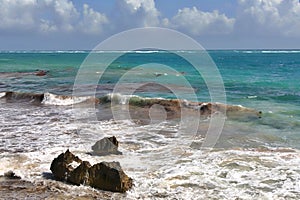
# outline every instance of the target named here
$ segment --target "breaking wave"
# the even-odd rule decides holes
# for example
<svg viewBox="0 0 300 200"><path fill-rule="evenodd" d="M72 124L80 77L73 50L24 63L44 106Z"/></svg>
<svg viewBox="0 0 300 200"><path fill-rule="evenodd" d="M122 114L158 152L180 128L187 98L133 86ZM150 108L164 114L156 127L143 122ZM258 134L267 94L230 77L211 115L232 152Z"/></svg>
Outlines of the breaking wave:
<svg viewBox="0 0 300 200"><path fill-rule="evenodd" d="M49 93L36 94L34 93L28 93L14 92L8 91L10 92L4 92L0 93L0 98L5 100L9 102L23 102L40 104L49 105L70 105L87 102L88 101L97 101L99 100L95 98L90 96L80 97L71 96L63 95L57 95Z"/></svg>
<svg viewBox="0 0 300 200"><path fill-rule="evenodd" d="M238 118L242 115L250 116L251 117L260 118L262 114L261 112L254 109L248 108L238 105L228 105L220 103L204 102L194 102L182 99L175 99L153 98L142 97L135 95L124 95L117 93L110 93L106 95L99 98L91 96L75 96L59 95L48 93L39 94L31 93L9 92L0 93L0 98L5 100L9 102L23 102L47 105L64 106L79 104L92 103L97 104L128 105L132 107L145 109L147 110L151 108L152 106L157 105L163 106L167 113L171 113L172 117L179 117L182 110L183 109L191 111L199 112L203 116L207 116L218 113L226 114L229 118Z"/></svg>
<svg viewBox="0 0 300 200"><path fill-rule="evenodd" d="M73 96L57 95L49 93L45 93L44 96L44 97L41 103L47 105L71 105L80 103L93 101L97 102L98 100L95 98L90 96L78 97Z"/></svg>

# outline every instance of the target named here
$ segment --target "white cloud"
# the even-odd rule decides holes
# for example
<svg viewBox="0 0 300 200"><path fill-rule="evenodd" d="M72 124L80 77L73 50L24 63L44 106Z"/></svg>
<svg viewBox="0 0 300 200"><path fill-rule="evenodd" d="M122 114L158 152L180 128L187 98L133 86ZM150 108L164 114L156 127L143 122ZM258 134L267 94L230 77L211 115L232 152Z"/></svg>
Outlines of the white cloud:
<svg viewBox="0 0 300 200"><path fill-rule="evenodd" d="M240 11L237 17L237 31L246 34L253 34L269 36L272 35L295 36L299 36L300 32L300 7L299 0L239 0L239 6Z"/></svg>
<svg viewBox="0 0 300 200"><path fill-rule="evenodd" d="M154 0L118 0L117 4L118 9L117 10L118 14L114 16L116 20L115 19L116 24L123 27L124 28L143 27L158 26L160 22L159 21L159 16L160 14L157 9L156 9Z"/></svg>
<svg viewBox="0 0 300 200"><path fill-rule="evenodd" d="M40 22L39 30L42 32L47 33L52 33L57 31L58 30L57 26L48 20L41 19Z"/></svg>
<svg viewBox="0 0 300 200"><path fill-rule="evenodd" d="M108 23L109 22L106 16L106 15L100 13L95 11L86 4L84 4L83 7L83 18L81 22L80 21L79 26L82 32L90 34L98 34L102 32L104 28L104 25Z"/></svg>
<svg viewBox="0 0 300 200"><path fill-rule="evenodd" d="M1 0L0 3L0 30L5 30L13 28L16 28L17 30L24 29L28 29L32 28L35 24L35 20L33 16L34 11L35 13L35 9L36 2L32 0L26 0L22 1L16 0Z"/></svg>
<svg viewBox="0 0 300 200"><path fill-rule="evenodd" d="M80 4L75 5L75 1L69 0L0 0L0 35L9 34L13 33L22 35L27 32L43 35L46 34L59 33L60 35L77 34L98 35L100 34L107 35L131 28L140 27L158 26L172 28L194 36L211 35L232 35L243 39L251 36L256 37L283 36L287 38L291 36L300 38L300 5L299 0L238 0L237 13L235 18L227 16L219 11L205 12L196 7L186 8L179 9L174 16L166 18L162 17L164 13L160 13L155 4L155 0L116 0L116 4L113 10L102 13L86 4L81 7L76 7Z"/></svg>
<svg viewBox="0 0 300 200"><path fill-rule="evenodd" d="M79 13L72 1L68 0L47 0L43 1L31 0L0 0L0 30L10 32L14 31L20 33L24 31L46 33L61 32L59 33L81 32L94 34L102 32L102 26L108 22L108 20L105 15L95 11L87 5L83 5L83 13Z"/></svg>
<svg viewBox="0 0 300 200"><path fill-rule="evenodd" d="M74 6L72 2L67 0L55 0L51 2L49 0L49 6L51 7L53 6L55 13L55 17L59 20L56 20L56 23L59 24L60 29L64 31L73 31L75 27L79 17L79 14L77 10Z"/></svg>
<svg viewBox="0 0 300 200"><path fill-rule="evenodd" d="M229 18L223 14L219 14L219 11L207 12L203 12L195 7L191 8L186 8L180 9L176 15L170 19L166 18L161 19L161 15L156 6L154 0L117 0L117 6L116 13L114 16L113 23L115 27L114 30L118 31L130 28L141 27L159 26L164 27L176 29L197 36L204 34L226 34L232 31L234 25L235 19Z"/></svg>
<svg viewBox="0 0 300 200"><path fill-rule="evenodd" d="M0 0L0 30L11 31L22 34L22 31L29 31L33 33L47 34L56 33L64 34L68 33L101 34L105 31L110 33L114 32L118 32L129 28L157 26L167 27L177 29L196 36L204 34L222 34L231 32L234 24L235 20L217 12L219 11L209 12L203 12L195 7L191 8L186 8L180 9L176 15L170 19L166 18L160 19L161 14L157 9L154 0L117 0L113 14L108 15L98 12L85 3L79 11L71 0L45 0L41 1L35 0Z"/></svg>
<svg viewBox="0 0 300 200"><path fill-rule="evenodd" d="M229 18L225 15L221 14L217 11L209 12L204 12L199 10L195 7L191 8L185 8L178 10L178 13L169 21L165 19L164 22L165 24L180 30L190 33L195 36L206 34L225 34L229 33L233 30L235 19Z"/></svg>

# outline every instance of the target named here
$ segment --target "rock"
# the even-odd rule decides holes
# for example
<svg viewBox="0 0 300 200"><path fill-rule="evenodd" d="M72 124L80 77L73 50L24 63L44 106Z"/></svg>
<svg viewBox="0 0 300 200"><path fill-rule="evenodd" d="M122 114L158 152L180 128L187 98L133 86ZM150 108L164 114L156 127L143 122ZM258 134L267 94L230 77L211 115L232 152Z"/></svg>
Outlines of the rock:
<svg viewBox="0 0 300 200"><path fill-rule="evenodd" d="M47 71L42 70L38 70L35 74L37 76L43 76L47 75Z"/></svg>
<svg viewBox="0 0 300 200"><path fill-rule="evenodd" d="M21 177L16 175L15 174L14 172L10 170L11 171L9 171L3 174L5 175L3 177L7 179L21 179Z"/></svg>
<svg viewBox="0 0 300 200"><path fill-rule="evenodd" d="M108 138L114 145L118 147L119 146L119 142L117 140L115 136L110 137Z"/></svg>
<svg viewBox="0 0 300 200"><path fill-rule="evenodd" d="M52 161L50 169L57 180L61 180L62 181L66 180L70 172L74 170L75 166L73 165L80 165L82 162L83 161L69 151L68 149L66 152L61 154L56 158Z"/></svg>
<svg viewBox="0 0 300 200"><path fill-rule="evenodd" d="M125 192L131 188L133 184L133 180L125 174L121 167L119 162L102 162L91 166L88 161L83 161L73 154L68 150L66 152L61 154L53 160L50 168L55 178L62 181L66 181L73 184L78 185L82 184L91 186L98 189L111 191L114 192ZM113 143L118 144L115 138L112 137Z"/></svg>
<svg viewBox="0 0 300 200"><path fill-rule="evenodd" d="M68 177L67 181L76 185L80 185L81 184L85 185L88 181L89 177L89 169L91 166L89 162L87 161L83 161L77 168L70 172L69 176Z"/></svg>
<svg viewBox="0 0 300 200"><path fill-rule="evenodd" d="M92 146L93 154L96 155L102 155L100 156L111 154L123 154L119 151L118 150L118 146L119 142L117 140L115 136L111 136L113 137L106 137L98 141Z"/></svg>
<svg viewBox="0 0 300 200"><path fill-rule="evenodd" d="M89 184L93 187L97 188L114 192L124 192L128 190L132 187L133 183L132 179L125 174L121 168L121 167L119 162L103 162L96 164L89 169L89 176L90 174Z"/></svg>

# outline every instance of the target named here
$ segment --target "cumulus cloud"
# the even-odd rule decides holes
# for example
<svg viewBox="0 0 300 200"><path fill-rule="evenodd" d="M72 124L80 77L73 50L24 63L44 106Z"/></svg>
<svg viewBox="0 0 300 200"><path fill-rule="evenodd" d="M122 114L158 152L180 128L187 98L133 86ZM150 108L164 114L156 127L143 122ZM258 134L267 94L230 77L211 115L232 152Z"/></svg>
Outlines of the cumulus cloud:
<svg viewBox="0 0 300 200"><path fill-rule="evenodd" d="M95 11L86 4L83 5L83 12L81 13L78 11L72 1L68 0L47 0L43 1L29 0L0 0L0 30L5 31L18 31L20 34L24 31L38 32L42 33L61 32L67 33L70 32L81 32L95 34L101 32L103 24L106 24L108 21L105 15Z"/></svg>
<svg viewBox="0 0 300 200"><path fill-rule="evenodd" d="M259 44L270 38L277 38L270 43L276 42L279 35L282 39L291 37L300 38L300 5L299 0L238 0L237 11L235 17L230 17L216 10L211 12L203 11L198 7L180 8L174 16L165 16L164 10L160 10L156 7L155 0L115 0L115 5L113 10L104 13L100 12L86 4L80 4L73 0L0 0L0 34L1 36L14 34L18 36L23 35L31 36L36 39L36 34L42 38L46 35L60 36L66 38L72 38L75 40L79 37L87 35L104 37L131 28L157 26L171 28L181 31L197 38L204 36L203 38L213 38L214 43L216 36L224 36L219 38L231 38L234 43L238 38L240 42L253 40L244 44L252 44L255 40Z"/></svg>
<svg viewBox="0 0 300 200"><path fill-rule="evenodd" d="M170 21L164 18L164 25L172 27L190 33L195 36L206 34L226 34L230 33L233 29L235 21L236 20L232 18L228 18L225 14L221 14L217 11L209 12L204 12L194 7L190 8L185 8L178 10L178 12Z"/></svg>
<svg viewBox="0 0 300 200"><path fill-rule="evenodd" d="M35 10L35 1L31 0L26 0L22 1L12 0L13 1L7 0L1 0L0 3L0 30L5 30L13 28L17 28L17 30L24 29L29 29L35 26L35 20L33 14L34 16Z"/></svg>
<svg viewBox="0 0 300 200"><path fill-rule="evenodd" d="M160 24L159 17L160 14L155 5L155 4L154 0L118 0L117 3L117 14L113 16L115 17L116 26L120 26L124 29L125 28L148 27L153 26L157 26Z"/></svg>
<svg viewBox="0 0 300 200"><path fill-rule="evenodd" d="M173 28L197 36L205 34L225 34L232 31L235 21L233 18L229 18L223 14L221 14L217 11L209 12L204 12L194 7L180 9L174 17L161 19L161 15L156 6L154 0L116 0L116 6L113 12L106 14L98 12L85 3L82 7L82 9L78 9L71 0L45 0L41 1L35 0L0 0L0 33L6 31L14 31L20 34L25 31L42 34L61 33L80 33L97 35L103 33L104 28L108 32L113 33L132 28L158 26Z"/></svg>
<svg viewBox="0 0 300 200"><path fill-rule="evenodd" d="M253 34L269 36L272 35L295 36L299 36L300 32L300 7L299 0L239 0L239 13L237 17L237 31L246 34Z"/></svg>
<svg viewBox="0 0 300 200"><path fill-rule="evenodd" d="M156 8L154 0L117 0L117 13L114 17L115 26L122 30L128 28L140 27L159 26L177 29L190 34L197 36L204 34L226 34L232 31L234 25L235 19L229 18L223 14L221 14L217 11L209 12L204 12L195 8L197 7L179 9L177 14L170 19L166 18L161 19L161 14Z"/></svg>
<svg viewBox="0 0 300 200"><path fill-rule="evenodd" d="M67 0L55 0L51 2L50 1L48 2L50 7L54 6L53 7L55 12L55 17L59 20L56 20L56 23L59 24L60 29L64 31L73 31L76 25L76 23L79 17L79 14L77 10L72 2Z"/></svg>
<svg viewBox="0 0 300 200"><path fill-rule="evenodd" d="M83 7L83 18L81 22L80 21L79 26L84 33L91 34L98 34L102 32L104 28L104 25L108 23L109 21L106 15L100 13L95 11L86 4L84 4Z"/></svg>

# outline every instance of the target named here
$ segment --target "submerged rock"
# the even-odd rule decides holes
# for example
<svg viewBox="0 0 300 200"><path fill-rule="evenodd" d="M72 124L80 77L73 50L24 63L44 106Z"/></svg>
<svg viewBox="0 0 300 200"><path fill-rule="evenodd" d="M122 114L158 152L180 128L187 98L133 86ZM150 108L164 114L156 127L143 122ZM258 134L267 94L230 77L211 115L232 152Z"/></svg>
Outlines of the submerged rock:
<svg viewBox="0 0 300 200"><path fill-rule="evenodd" d="M47 73L48 71L43 70L39 70L37 71L36 71L35 75L38 76L43 76L47 75Z"/></svg>
<svg viewBox="0 0 300 200"><path fill-rule="evenodd" d="M92 146L93 154L96 155L100 155L117 154L122 154L118 149L119 142L117 140L115 136L111 136L113 137L106 137L98 141Z"/></svg>
<svg viewBox="0 0 300 200"><path fill-rule="evenodd" d="M73 184L78 185L82 184L91 186L98 189L111 191L114 192L125 192L131 188L133 184L133 180L125 174L121 167L119 162L104 162L98 163L92 166L90 164L88 161L83 161L73 154L68 150L66 152L61 154L56 158L53 161L50 168L55 178L62 181L66 181Z"/></svg>

